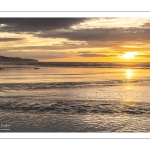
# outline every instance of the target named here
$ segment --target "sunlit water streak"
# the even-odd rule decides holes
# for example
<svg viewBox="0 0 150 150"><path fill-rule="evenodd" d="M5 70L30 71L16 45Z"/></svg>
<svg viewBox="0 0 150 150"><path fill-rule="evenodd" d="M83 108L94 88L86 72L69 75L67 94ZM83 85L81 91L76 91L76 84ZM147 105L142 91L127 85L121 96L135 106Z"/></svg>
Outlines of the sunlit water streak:
<svg viewBox="0 0 150 150"><path fill-rule="evenodd" d="M150 95L149 91L150 83L150 70L142 68L139 69L130 67L131 68L110 68L80 67L47 67L39 66L38 70L33 66L23 66L11 68L5 67L0 70L0 124L10 124L10 131L15 132L36 132L40 131L45 132L146 132L150 131Z"/></svg>

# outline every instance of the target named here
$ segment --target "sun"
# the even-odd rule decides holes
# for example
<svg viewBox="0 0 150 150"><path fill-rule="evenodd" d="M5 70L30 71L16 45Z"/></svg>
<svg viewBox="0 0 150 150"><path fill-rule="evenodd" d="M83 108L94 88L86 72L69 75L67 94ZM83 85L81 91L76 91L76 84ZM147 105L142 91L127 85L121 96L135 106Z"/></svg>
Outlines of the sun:
<svg viewBox="0 0 150 150"><path fill-rule="evenodd" d="M125 52L122 56L122 57L127 59L131 59L138 55L138 53L136 52Z"/></svg>

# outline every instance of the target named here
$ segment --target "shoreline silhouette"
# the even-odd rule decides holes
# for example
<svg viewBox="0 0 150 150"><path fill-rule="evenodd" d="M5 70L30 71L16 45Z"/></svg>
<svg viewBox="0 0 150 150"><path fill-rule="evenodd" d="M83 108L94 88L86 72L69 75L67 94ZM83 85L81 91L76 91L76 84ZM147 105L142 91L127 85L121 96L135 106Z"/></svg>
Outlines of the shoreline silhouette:
<svg viewBox="0 0 150 150"><path fill-rule="evenodd" d="M1 56L0 54L0 62L38 62L38 60L34 59L23 58L17 57L11 57Z"/></svg>

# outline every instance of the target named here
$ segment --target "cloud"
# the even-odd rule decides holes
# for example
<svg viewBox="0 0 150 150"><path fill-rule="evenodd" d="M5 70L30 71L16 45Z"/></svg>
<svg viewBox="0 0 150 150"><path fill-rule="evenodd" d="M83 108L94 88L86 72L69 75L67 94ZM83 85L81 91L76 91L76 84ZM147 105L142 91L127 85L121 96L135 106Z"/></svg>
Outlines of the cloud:
<svg viewBox="0 0 150 150"><path fill-rule="evenodd" d="M87 57L113 57L118 55L105 54L92 53L84 52L86 53L81 52L83 53L78 55L78 56Z"/></svg>
<svg viewBox="0 0 150 150"><path fill-rule="evenodd" d="M16 52L11 51L9 52L3 52L5 51L1 52L1 54L2 56L15 57L29 58L32 59L50 59L61 58L65 58L70 57L73 55L69 53L57 52L37 52L39 53L31 52L30 53L24 52L20 52L20 51L16 53Z"/></svg>
<svg viewBox="0 0 150 150"><path fill-rule="evenodd" d="M100 51L106 51L106 48L114 52L127 51L139 50L137 51L149 51L150 45L149 46L150 38L150 23L148 22L138 27L129 27L124 28L114 27L110 28L107 27L74 29L69 27L78 24L82 22L86 22L86 20L89 19L88 22L94 18L0 18L0 31L6 31L8 32L6 36L11 37L15 33L19 33L21 37L25 38L0 38L0 42L5 42L21 40L27 38L24 42L17 44L10 45L8 44L0 47L0 51L6 51L4 52L13 51L23 51L25 50L29 52L34 51L45 51L62 50L66 50L88 48L100 48ZM85 57L107 57L106 55L102 55L93 53L85 54L79 54ZM66 38L61 40L63 41L59 43L59 39L56 40L56 44L51 43L51 39L47 38ZM135 43L142 43L139 48L135 47L120 47L123 45L138 45ZM20 33L22 32L32 33L32 36ZM12 32L15 32L10 36L8 34ZM114 18L105 18L109 20ZM66 29L64 30L57 30L59 29ZM37 31L41 31L38 34ZM32 45L35 43L35 46ZM43 41L47 41L44 43ZM36 45L38 42L38 46Z"/></svg>
<svg viewBox="0 0 150 150"><path fill-rule="evenodd" d="M126 41L143 41L141 40L149 41L150 37L150 29L146 28L139 28L136 27L132 28L98 28L88 29L72 30L68 31L50 32L43 32L40 34L36 34L34 35L43 38L65 38L69 40L76 41L97 41L108 42L113 41L111 42L121 41L125 42Z"/></svg>
<svg viewBox="0 0 150 150"><path fill-rule="evenodd" d="M147 22L143 24L139 27L144 28L150 28L150 22Z"/></svg>
<svg viewBox="0 0 150 150"><path fill-rule="evenodd" d="M14 41L23 40L23 38L0 38L0 42L9 42Z"/></svg>
<svg viewBox="0 0 150 150"><path fill-rule="evenodd" d="M42 46L44 45L38 46L20 46L16 47L18 46L10 47L2 47L1 46L0 51L21 51L23 50L30 51L34 50L39 51L43 50L46 51L61 50L74 49L79 48L83 48L85 47L84 44L57 44L59 45L55 44L57 45L47 46Z"/></svg>
<svg viewBox="0 0 150 150"><path fill-rule="evenodd" d="M0 18L0 31L5 32L30 32L47 31L61 29L66 29L73 25L77 24L84 21L84 20L88 20L85 18Z"/></svg>
<svg viewBox="0 0 150 150"><path fill-rule="evenodd" d="M137 57L150 57L149 53L148 55L137 55Z"/></svg>
<svg viewBox="0 0 150 150"><path fill-rule="evenodd" d="M31 33L35 36L42 38L65 38L71 41L99 41L106 42L127 41L135 41L148 40L149 42L150 34L150 23L148 22L145 23L139 27L134 27L122 28L116 27L108 28L103 27L88 29L74 29L70 28L71 26L79 24L88 20L91 20L95 18L0 18L0 31L3 32L12 32L17 33L24 32ZM106 19L111 20L111 17ZM60 29L65 29L63 30L58 30Z"/></svg>
<svg viewBox="0 0 150 150"><path fill-rule="evenodd" d="M116 42L101 42L97 41L93 42L83 42L69 41L67 42L63 42L59 44L47 45L48 46L43 45L35 46L28 45L30 46L15 46L9 47L9 45L4 47L0 47L0 51L24 51L22 50L28 51L32 51L34 50L39 51L43 50L44 51L49 51L62 50L60 51L67 50L76 50L84 48L84 49L87 48L87 49L92 48L98 48L102 51L103 47L105 52L105 49L110 47L112 48L114 47L115 49L117 45L118 47L120 43Z"/></svg>

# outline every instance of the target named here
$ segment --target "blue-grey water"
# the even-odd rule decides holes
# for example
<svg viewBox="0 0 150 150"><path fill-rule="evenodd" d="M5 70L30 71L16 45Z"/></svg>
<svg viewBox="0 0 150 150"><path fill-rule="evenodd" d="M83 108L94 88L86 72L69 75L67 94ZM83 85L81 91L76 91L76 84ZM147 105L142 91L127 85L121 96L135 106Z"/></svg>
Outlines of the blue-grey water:
<svg viewBox="0 0 150 150"><path fill-rule="evenodd" d="M36 64L14 65L10 64L4 65L0 64L0 132L150 132L150 91L149 93L150 86L150 63L38 63Z"/></svg>

